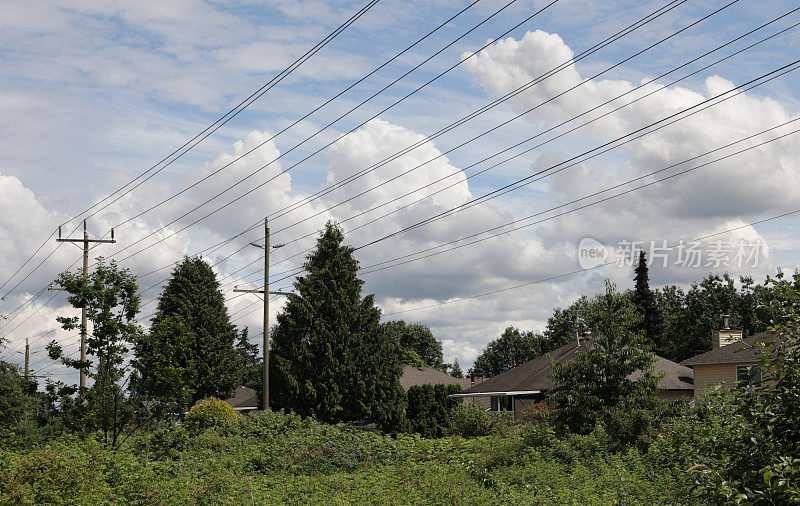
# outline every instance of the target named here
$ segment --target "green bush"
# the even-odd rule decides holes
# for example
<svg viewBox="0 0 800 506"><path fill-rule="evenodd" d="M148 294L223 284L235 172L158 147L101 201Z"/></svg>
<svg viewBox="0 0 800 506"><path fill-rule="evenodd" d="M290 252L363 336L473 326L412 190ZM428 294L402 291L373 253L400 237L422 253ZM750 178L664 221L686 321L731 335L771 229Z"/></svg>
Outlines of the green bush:
<svg viewBox="0 0 800 506"><path fill-rule="evenodd" d="M211 398L200 401L191 408L186 416L185 423L188 428L195 429L202 429L214 427L222 427L229 426L237 420L237 414L231 405L224 401L214 398Z"/></svg>
<svg viewBox="0 0 800 506"><path fill-rule="evenodd" d="M469 404L463 404L455 407L451 412L450 419L450 433L454 435L458 435L465 438L472 438L480 436L496 435L502 435L508 433L513 422L512 416L496 415L489 415L481 406Z"/></svg>
<svg viewBox="0 0 800 506"><path fill-rule="evenodd" d="M441 437L446 433L450 425L450 411L460 402L449 397L450 394L460 393L461 389L460 385L427 384L419 386L415 385L409 388L407 395L408 405L406 411L406 428L408 432L417 433L425 437Z"/></svg>

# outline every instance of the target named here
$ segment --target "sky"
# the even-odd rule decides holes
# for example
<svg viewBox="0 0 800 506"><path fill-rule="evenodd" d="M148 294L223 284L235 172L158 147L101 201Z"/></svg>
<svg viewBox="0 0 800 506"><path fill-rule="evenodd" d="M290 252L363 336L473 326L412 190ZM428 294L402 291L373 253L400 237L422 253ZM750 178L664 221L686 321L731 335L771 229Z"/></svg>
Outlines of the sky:
<svg viewBox="0 0 800 506"><path fill-rule="evenodd" d="M235 324L257 341L262 325L258 298L234 293L233 287L261 288L260 251L246 244L263 239L263 218L270 216L271 242L286 244L272 253L271 288L291 289L292 277L327 220L339 222L360 263L365 292L374 294L385 318L425 323L444 344L445 361L457 358L465 371L486 344L510 325L541 332L554 308L599 291L609 279L622 291L632 286L631 256L641 248L651 257L651 283L687 285L711 273L755 277L798 267L798 213L770 219L800 209L798 71L800 9L789 1L613 1L580 0L379 1L325 46L178 159L162 160L270 81L368 3L312 0L41 1L0 0L0 316L0 338L7 340L0 358L21 364L25 338L30 338L33 369L74 384L77 375L51 362L42 349L52 339L77 354L78 336L59 329L55 317L76 315L61 293L44 290L61 271L79 268L80 251L53 236L60 224L64 237L79 234L83 217L92 236L108 238L113 227L117 243L98 245L90 254L117 261L138 276L143 293L142 323L146 328L162 283L182 256L200 254L215 266ZM270 305L272 322L285 301L279 297Z"/></svg>

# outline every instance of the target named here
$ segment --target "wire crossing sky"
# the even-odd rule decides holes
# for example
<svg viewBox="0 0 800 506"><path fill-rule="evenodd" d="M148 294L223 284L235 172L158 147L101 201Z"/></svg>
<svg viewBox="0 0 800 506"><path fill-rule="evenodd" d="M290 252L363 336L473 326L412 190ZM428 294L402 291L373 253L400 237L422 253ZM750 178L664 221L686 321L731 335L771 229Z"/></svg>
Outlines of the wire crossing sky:
<svg viewBox="0 0 800 506"><path fill-rule="evenodd" d="M798 268L797 213L800 203L797 130L800 9L790 1L616 1L538 0L214 2L203 0L165 5L10 1L0 19L0 195L0 337L9 341L0 358L20 362L26 336L35 352L34 368L74 382L40 350L53 338L77 354L76 337L57 328L55 316L73 314L63 295L46 289L59 272L78 266L78 253L54 243L59 224L66 235L86 215L91 236L102 236L117 226L119 244L96 251L138 274L145 322L172 266L186 255L201 255L215 266L234 323L260 333L259 303L232 293L234 285L259 287L260 257L246 245L261 238L263 218L269 216L275 241L285 244L272 261L271 284L289 287L325 222L339 222L359 258L367 292L375 294L386 318L407 318L427 324L444 343L445 358L468 366L483 346L509 325L541 331L553 309L599 289L607 278L624 290L632 284L631 250L638 248L664 259L650 266L654 284L686 285L711 273L753 276L758 282L778 268ZM681 263L673 246L691 243L705 256L698 266ZM588 245L605 254L603 263L586 267L580 254ZM278 313L284 301L278 298L270 309Z"/></svg>

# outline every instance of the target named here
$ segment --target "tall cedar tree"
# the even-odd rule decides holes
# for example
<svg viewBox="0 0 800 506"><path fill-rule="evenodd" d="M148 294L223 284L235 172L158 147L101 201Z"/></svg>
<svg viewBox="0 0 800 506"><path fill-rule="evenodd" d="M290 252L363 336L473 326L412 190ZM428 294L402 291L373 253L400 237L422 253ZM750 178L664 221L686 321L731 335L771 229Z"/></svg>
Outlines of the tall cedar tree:
<svg viewBox="0 0 800 506"><path fill-rule="evenodd" d="M644 251L640 251L639 260L635 272L635 287L631 296L631 300L635 307L641 318L635 330L643 334L656 348L659 352L663 350L663 346L661 342L662 332L661 316L657 305L656 296L649 286L649 274L647 262Z"/></svg>
<svg viewBox="0 0 800 506"><path fill-rule="evenodd" d="M134 350L134 361L137 371L135 388L151 400L192 403L204 398L212 396L224 399L230 396L241 380L239 356L233 345L238 333L230 320L216 276L210 265L200 258L187 256L174 270L159 299L157 311L151 325L151 331L136 343Z"/></svg>
<svg viewBox="0 0 800 506"><path fill-rule="evenodd" d="M548 404L554 409L556 425L561 428L580 433L588 433L613 410L630 411L653 408L659 378L653 374L654 356L649 350L646 341L642 335L634 330L640 317L625 296L618 294L611 283L607 282L605 294L598 295L593 303L590 324L593 331L592 338L581 347L573 361L565 363L551 362L554 387L548 393Z"/></svg>
<svg viewBox="0 0 800 506"><path fill-rule="evenodd" d="M385 428L395 428L401 421L405 404L403 391L399 384L401 372L398 347L387 335L380 323L380 310L374 306L374 295L361 296L363 282L356 275L358 263L353 257L353 248L342 245L343 233L338 226L329 222L317 242L316 250L308 256L304 268L309 274L296 280L295 291L278 317L273 333L270 362L270 403L272 408L285 408L303 415L311 415L324 422L357 421L375 421Z"/></svg>

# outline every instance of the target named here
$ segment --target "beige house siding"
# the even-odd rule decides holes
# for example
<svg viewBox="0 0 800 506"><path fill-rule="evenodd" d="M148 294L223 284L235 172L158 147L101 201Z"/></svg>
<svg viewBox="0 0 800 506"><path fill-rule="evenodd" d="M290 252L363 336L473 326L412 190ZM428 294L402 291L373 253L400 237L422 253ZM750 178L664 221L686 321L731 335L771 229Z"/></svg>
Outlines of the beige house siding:
<svg viewBox="0 0 800 506"><path fill-rule="evenodd" d="M669 390L659 390L656 395L657 398L666 402L673 402L682 399L688 399L693 396L694 390L685 390L671 389Z"/></svg>
<svg viewBox="0 0 800 506"><path fill-rule="evenodd" d="M744 365L754 365L758 362L742 362L742 363L702 364L693 365L694 376L695 395L699 395L703 390L715 385L723 385L730 389L735 388L737 384L737 366Z"/></svg>

